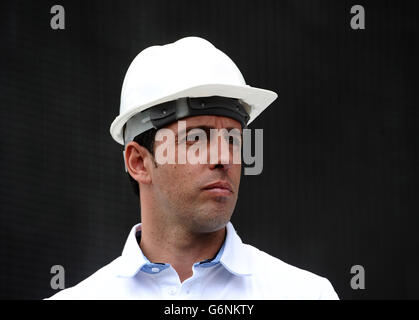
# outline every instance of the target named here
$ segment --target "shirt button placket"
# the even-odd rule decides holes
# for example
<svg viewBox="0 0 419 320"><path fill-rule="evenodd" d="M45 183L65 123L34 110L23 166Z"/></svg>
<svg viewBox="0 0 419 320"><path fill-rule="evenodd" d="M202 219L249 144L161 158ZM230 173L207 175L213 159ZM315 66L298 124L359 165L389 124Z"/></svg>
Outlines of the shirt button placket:
<svg viewBox="0 0 419 320"><path fill-rule="evenodd" d="M168 294L173 296L176 295L177 291L177 288L173 286L171 287L169 287L168 292Z"/></svg>

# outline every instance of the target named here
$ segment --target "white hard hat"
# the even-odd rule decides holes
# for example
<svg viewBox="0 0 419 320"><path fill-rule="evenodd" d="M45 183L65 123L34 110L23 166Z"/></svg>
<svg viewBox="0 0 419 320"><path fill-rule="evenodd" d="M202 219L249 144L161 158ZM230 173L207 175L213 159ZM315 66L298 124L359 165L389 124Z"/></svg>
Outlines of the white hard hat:
<svg viewBox="0 0 419 320"><path fill-rule="evenodd" d="M277 94L272 91L252 87L247 85L239 69L229 57L206 40L198 37L188 37L166 45L149 47L140 52L131 63L124 78L121 94L120 113L111 125L110 132L115 141L124 145L124 127L133 116L150 108L166 102L188 97L208 97L217 96L237 99L245 103L249 117L247 123L251 122L277 98Z"/></svg>

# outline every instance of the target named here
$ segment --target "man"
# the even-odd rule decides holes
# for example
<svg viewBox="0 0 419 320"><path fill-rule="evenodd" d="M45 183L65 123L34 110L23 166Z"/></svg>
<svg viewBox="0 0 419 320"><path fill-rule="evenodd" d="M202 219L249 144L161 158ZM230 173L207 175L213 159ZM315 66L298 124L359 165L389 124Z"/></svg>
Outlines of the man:
<svg viewBox="0 0 419 320"><path fill-rule="evenodd" d="M139 53L128 69L122 88L120 114L111 125L111 134L116 141L125 146L124 156L126 169L140 201L142 223L132 228L121 256L74 287L61 291L51 298L60 299L337 299L336 293L328 280L285 263L249 245L243 244L230 221L237 200L241 173L241 162L234 161L234 153L241 150L241 135L245 127L278 97L274 92L247 86L236 65L223 53L206 40L195 37L188 37L168 45L150 47ZM190 160L197 154L200 162Z"/></svg>

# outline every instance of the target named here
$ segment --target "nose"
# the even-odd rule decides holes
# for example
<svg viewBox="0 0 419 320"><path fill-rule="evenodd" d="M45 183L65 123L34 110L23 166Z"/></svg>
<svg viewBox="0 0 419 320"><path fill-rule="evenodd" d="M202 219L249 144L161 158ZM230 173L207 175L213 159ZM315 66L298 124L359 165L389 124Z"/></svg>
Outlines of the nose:
<svg viewBox="0 0 419 320"><path fill-rule="evenodd" d="M215 137L210 137L210 170L218 169L222 169L224 171L230 169L233 163L233 157L231 153L231 148L228 139L225 139L220 133Z"/></svg>

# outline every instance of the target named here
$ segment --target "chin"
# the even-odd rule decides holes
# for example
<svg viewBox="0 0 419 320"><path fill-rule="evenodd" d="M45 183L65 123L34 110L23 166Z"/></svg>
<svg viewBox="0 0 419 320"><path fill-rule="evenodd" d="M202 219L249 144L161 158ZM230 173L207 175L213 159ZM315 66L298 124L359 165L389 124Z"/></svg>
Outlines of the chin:
<svg viewBox="0 0 419 320"><path fill-rule="evenodd" d="M220 208L212 208L208 210L202 211L191 220L192 225L192 229L196 232L203 233L215 232L223 228L227 225L230 220L233 211L228 210L228 212L224 207L222 211Z"/></svg>

